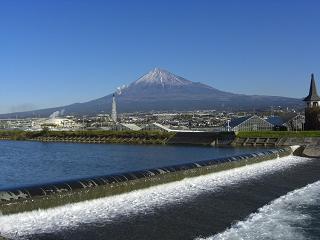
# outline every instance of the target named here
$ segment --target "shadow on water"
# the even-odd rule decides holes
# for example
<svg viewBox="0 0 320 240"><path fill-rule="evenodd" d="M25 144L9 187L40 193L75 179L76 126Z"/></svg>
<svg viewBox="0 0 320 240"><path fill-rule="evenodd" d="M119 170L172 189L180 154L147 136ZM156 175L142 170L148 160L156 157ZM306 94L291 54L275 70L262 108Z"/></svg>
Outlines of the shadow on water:
<svg viewBox="0 0 320 240"><path fill-rule="evenodd" d="M248 215L254 212L274 199L286 194L287 192L295 190L320 179L320 161L317 159L284 170L248 180L242 181L238 184L228 186L218 191L211 193L204 193L194 198L190 201L182 202L155 208L150 214L150 212L133 216L123 216L116 221L92 224L84 224L74 229L70 229L48 234L34 235L28 239L110 239L114 240L121 239L173 239L193 239L200 236L207 237L222 231L229 227L236 221L245 219Z"/></svg>

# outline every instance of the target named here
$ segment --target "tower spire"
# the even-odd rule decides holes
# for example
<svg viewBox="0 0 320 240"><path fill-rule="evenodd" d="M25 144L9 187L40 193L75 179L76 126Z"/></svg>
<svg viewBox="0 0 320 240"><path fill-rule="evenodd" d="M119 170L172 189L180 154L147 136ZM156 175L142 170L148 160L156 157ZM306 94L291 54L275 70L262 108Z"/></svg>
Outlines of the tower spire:
<svg viewBox="0 0 320 240"><path fill-rule="evenodd" d="M320 97L318 95L316 85L314 78L314 74L312 72L311 77L311 82L310 84L309 95L303 100L308 102L315 101L320 101Z"/></svg>
<svg viewBox="0 0 320 240"><path fill-rule="evenodd" d="M314 77L314 74L311 74L311 80L309 94L304 100L306 102L305 115L305 130L320 130L320 117L319 119L320 113L320 107L319 109L320 103L320 98L317 92L316 85Z"/></svg>

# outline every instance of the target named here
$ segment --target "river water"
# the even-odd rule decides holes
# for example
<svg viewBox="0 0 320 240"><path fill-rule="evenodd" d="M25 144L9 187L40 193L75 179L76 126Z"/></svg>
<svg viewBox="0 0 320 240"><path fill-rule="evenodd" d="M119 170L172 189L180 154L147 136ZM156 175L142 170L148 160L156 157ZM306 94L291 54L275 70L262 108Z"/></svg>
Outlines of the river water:
<svg viewBox="0 0 320 240"><path fill-rule="evenodd" d="M239 168L197 177L119 195L63 206L56 208L0 217L0 234L13 239L132 239L251 239L320 239L320 160L290 156ZM207 155L200 156L200 152L205 151L209 154L213 154L209 148L196 148L198 160L213 158ZM190 147L181 147L185 151ZM128 146L119 145L125 149ZM168 151L164 146L162 151Z"/></svg>
<svg viewBox="0 0 320 240"><path fill-rule="evenodd" d="M50 143L19 141L0 141L0 165L1 169L0 180L0 189L6 188L17 187L23 185L39 184L66 180L111 174L115 173L139 170L166 166L203 160L206 160L228 156L260 151L264 149L244 148L221 148L190 146L173 146L151 145L98 144L60 143Z"/></svg>

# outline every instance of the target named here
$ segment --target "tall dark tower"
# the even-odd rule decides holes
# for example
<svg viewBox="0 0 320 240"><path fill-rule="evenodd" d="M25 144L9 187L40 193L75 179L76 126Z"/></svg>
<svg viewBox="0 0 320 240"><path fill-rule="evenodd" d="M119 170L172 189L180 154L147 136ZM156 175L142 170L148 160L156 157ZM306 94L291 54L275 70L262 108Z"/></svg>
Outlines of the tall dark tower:
<svg viewBox="0 0 320 240"><path fill-rule="evenodd" d="M305 130L320 130L320 98L317 93L316 84L314 78L314 74L311 74L311 82L310 87L309 94L303 101L307 102L306 103L305 114Z"/></svg>

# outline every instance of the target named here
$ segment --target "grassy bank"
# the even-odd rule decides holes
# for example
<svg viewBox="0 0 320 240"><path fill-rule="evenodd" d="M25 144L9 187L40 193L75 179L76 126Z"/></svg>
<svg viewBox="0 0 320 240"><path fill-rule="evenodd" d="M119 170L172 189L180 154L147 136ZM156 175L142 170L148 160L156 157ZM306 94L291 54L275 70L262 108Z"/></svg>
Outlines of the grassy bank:
<svg viewBox="0 0 320 240"><path fill-rule="evenodd" d="M286 137L290 138L292 137L296 138L313 137L320 137L320 131L301 131L297 132L291 131L258 131L254 132L241 132L237 133L237 137L244 138L282 138Z"/></svg>
<svg viewBox="0 0 320 240"><path fill-rule="evenodd" d="M17 130L0 130L0 138L4 139L17 140L36 140L43 141L64 141L87 142L87 141L91 142L96 141L96 142L117 143L126 143L159 144L163 144L167 142L171 138L174 136L174 133L163 132L153 131L113 131L97 130L69 131L37 131L33 132Z"/></svg>

